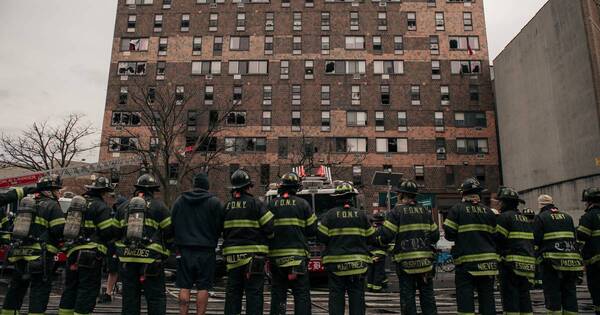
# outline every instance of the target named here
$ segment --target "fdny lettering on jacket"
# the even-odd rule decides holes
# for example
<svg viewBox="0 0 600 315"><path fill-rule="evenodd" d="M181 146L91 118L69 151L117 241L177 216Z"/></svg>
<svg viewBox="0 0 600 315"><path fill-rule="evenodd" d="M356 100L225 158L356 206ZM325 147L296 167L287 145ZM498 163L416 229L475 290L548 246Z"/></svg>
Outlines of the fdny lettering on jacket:
<svg viewBox="0 0 600 315"><path fill-rule="evenodd" d="M336 214L337 218L358 218L359 216L359 212L355 210L353 211L348 210L346 211L338 211Z"/></svg>
<svg viewBox="0 0 600 315"><path fill-rule="evenodd" d="M226 206L227 211L228 210L235 209L243 209L247 208L247 202L245 201L239 201L233 200L229 202L228 202Z"/></svg>
<svg viewBox="0 0 600 315"><path fill-rule="evenodd" d="M279 199L275 201L274 202L274 206L276 207L280 206L281 207L296 206L296 200L292 199Z"/></svg>

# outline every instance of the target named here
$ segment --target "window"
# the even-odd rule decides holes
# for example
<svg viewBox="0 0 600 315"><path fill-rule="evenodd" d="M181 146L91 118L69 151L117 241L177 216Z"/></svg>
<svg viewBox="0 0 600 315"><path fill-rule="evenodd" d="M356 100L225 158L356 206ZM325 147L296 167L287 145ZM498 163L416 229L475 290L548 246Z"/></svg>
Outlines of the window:
<svg viewBox="0 0 600 315"><path fill-rule="evenodd" d="M408 142L407 138L376 138L376 149L377 153L408 153Z"/></svg>
<svg viewBox="0 0 600 315"><path fill-rule="evenodd" d="M286 137L282 137L278 138L278 157L281 158L287 158L288 154L288 138Z"/></svg>
<svg viewBox="0 0 600 315"><path fill-rule="evenodd" d="M145 75L146 73L146 62L119 62L118 67L118 75L125 76L136 76Z"/></svg>
<svg viewBox="0 0 600 315"><path fill-rule="evenodd" d="M431 61L432 73L432 79L437 80L441 79L441 74L440 61L438 60L433 60Z"/></svg>
<svg viewBox="0 0 600 315"><path fill-rule="evenodd" d="M407 26L409 31L416 31L417 29L417 22L416 13L414 12L407 12Z"/></svg>
<svg viewBox="0 0 600 315"><path fill-rule="evenodd" d="M156 100L156 87L148 87L147 91L147 95L146 96L148 104L153 105L153 104Z"/></svg>
<svg viewBox="0 0 600 315"><path fill-rule="evenodd" d="M373 49L375 53L381 53L383 49L381 36L373 36L372 40L373 48Z"/></svg>
<svg viewBox="0 0 600 315"><path fill-rule="evenodd" d="M175 100L175 104L178 105L182 105L185 99L185 90L184 86L176 86Z"/></svg>
<svg viewBox="0 0 600 315"><path fill-rule="evenodd" d="M270 184L270 165L268 164L261 164L260 169L260 181L261 185L266 187L266 186Z"/></svg>
<svg viewBox="0 0 600 315"><path fill-rule="evenodd" d="M182 14L181 19L180 29L182 32L186 32L189 31L190 23L190 15L188 14Z"/></svg>
<svg viewBox="0 0 600 315"><path fill-rule="evenodd" d="M350 127L363 127L367 125L367 112L365 111L348 111L347 114L347 126Z"/></svg>
<svg viewBox="0 0 600 315"><path fill-rule="evenodd" d="M215 137L209 137L202 139L202 141L198 144L197 151L202 152L216 152L217 150L217 138ZM197 140L198 139L194 139L194 144Z"/></svg>
<svg viewBox="0 0 600 315"><path fill-rule="evenodd" d="M293 42L292 44L293 54L297 55L302 53L302 37L300 36L293 36Z"/></svg>
<svg viewBox="0 0 600 315"><path fill-rule="evenodd" d="M485 112L455 112L455 126L458 127L479 128L483 128L487 127L487 121Z"/></svg>
<svg viewBox="0 0 600 315"><path fill-rule="evenodd" d="M481 73L481 61L467 61L469 60L457 61L453 60L452 62L451 60L451 73L454 74L477 74Z"/></svg>
<svg viewBox="0 0 600 315"><path fill-rule="evenodd" d="M314 77L314 61L312 60L306 60L305 63L305 79L313 79Z"/></svg>
<svg viewBox="0 0 600 315"><path fill-rule="evenodd" d="M129 5L149 5L153 4L153 0L126 0L126 4Z"/></svg>
<svg viewBox="0 0 600 315"><path fill-rule="evenodd" d="M127 27L127 32L135 32L137 18L136 15L130 15L128 16Z"/></svg>
<svg viewBox="0 0 600 315"><path fill-rule="evenodd" d="M321 30L324 31L329 31L330 29L330 13L328 12L321 12Z"/></svg>
<svg viewBox="0 0 600 315"><path fill-rule="evenodd" d="M470 100L473 101L479 101L479 86L477 85L472 84L470 85L469 86L469 90Z"/></svg>
<svg viewBox="0 0 600 315"><path fill-rule="evenodd" d="M403 54L403 36L394 36L394 53L397 54Z"/></svg>
<svg viewBox="0 0 600 315"><path fill-rule="evenodd" d="M390 105L390 86L388 85L381 85L380 88L380 92L381 104L384 105Z"/></svg>
<svg viewBox="0 0 600 315"><path fill-rule="evenodd" d="M188 110L187 113L187 122L188 130L191 131L195 130L195 128L197 125L198 112L195 110Z"/></svg>
<svg viewBox="0 0 600 315"><path fill-rule="evenodd" d="M446 165L445 167L446 181L446 186L454 186L455 184L455 177L454 166L450 165Z"/></svg>
<svg viewBox="0 0 600 315"><path fill-rule="evenodd" d="M272 12L267 12L265 15L265 31L274 31L274 13Z"/></svg>
<svg viewBox="0 0 600 315"><path fill-rule="evenodd" d="M265 36L264 50L264 54L267 55L272 55L273 53L274 41L274 37L272 36Z"/></svg>
<svg viewBox="0 0 600 315"><path fill-rule="evenodd" d="M154 22L153 31L156 32L162 32L163 22L163 15L161 14L156 14L154 17Z"/></svg>
<svg viewBox="0 0 600 315"><path fill-rule="evenodd" d="M471 55L473 50L480 50L479 41L479 37L475 36L449 36L449 44L450 50L456 50L469 51Z"/></svg>
<svg viewBox="0 0 600 315"><path fill-rule="evenodd" d="M150 140L149 146L149 150L153 152L156 152L159 148L160 143L159 142L159 138L155 137L151 137Z"/></svg>
<svg viewBox="0 0 600 315"><path fill-rule="evenodd" d="M235 111L227 114L227 117L225 121L226 125L235 127L238 126L245 126L246 124L246 112L240 111Z"/></svg>
<svg viewBox="0 0 600 315"><path fill-rule="evenodd" d="M290 5L290 0L281 0L281 3L282 7L289 7Z"/></svg>
<svg viewBox="0 0 600 315"><path fill-rule="evenodd" d="M427 2L428 6L435 7L436 5L436 0L427 0Z"/></svg>
<svg viewBox="0 0 600 315"><path fill-rule="evenodd" d="M301 129L301 112L299 111L292 111L292 115L291 130L294 131L300 131Z"/></svg>
<svg viewBox="0 0 600 315"><path fill-rule="evenodd" d="M393 61L391 60L388 60L384 61L375 61L373 62L374 66L374 74L403 74L404 72L404 65L402 60L397 60Z"/></svg>
<svg viewBox="0 0 600 315"><path fill-rule="evenodd" d="M321 85L321 105L330 105L330 85Z"/></svg>
<svg viewBox="0 0 600 315"><path fill-rule="evenodd" d="M193 40L192 55L201 55L202 53L202 37L194 37Z"/></svg>
<svg viewBox="0 0 600 315"><path fill-rule="evenodd" d="M351 104L354 105L360 105L361 101L361 89L360 85L352 85L351 90Z"/></svg>
<svg viewBox="0 0 600 315"><path fill-rule="evenodd" d="M164 61L158 61L157 64L156 75L157 73L157 80L161 80L164 79L164 75L166 74L166 62Z"/></svg>
<svg viewBox="0 0 600 315"><path fill-rule="evenodd" d="M121 152L132 151L138 148L139 146L139 141L137 138L131 137L111 137L109 140L109 152Z"/></svg>
<svg viewBox="0 0 600 315"><path fill-rule="evenodd" d="M383 30L387 30L387 13L385 12L378 12L377 17L377 29L381 31Z"/></svg>
<svg viewBox="0 0 600 315"><path fill-rule="evenodd" d="M209 31L214 32L216 32L218 28L218 13L211 13L209 17Z"/></svg>
<svg viewBox="0 0 600 315"><path fill-rule="evenodd" d="M322 111L321 114L321 131L327 132L331 130L331 122L330 111Z"/></svg>
<svg viewBox="0 0 600 315"><path fill-rule="evenodd" d="M353 31L358 31L359 29L359 13L354 11L352 12L350 12L350 30Z"/></svg>
<svg viewBox="0 0 600 315"><path fill-rule="evenodd" d="M364 36L346 36L345 39L345 48L349 50L361 50L365 49L365 41Z"/></svg>
<svg viewBox="0 0 600 315"><path fill-rule="evenodd" d="M121 88L120 86L119 99L118 104L121 105L126 105L128 100L128 87L124 86L123 86Z"/></svg>
<svg viewBox="0 0 600 315"><path fill-rule="evenodd" d="M411 104L414 105L420 105L421 103L420 86L418 85L412 85L411 88Z"/></svg>
<svg viewBox="0 0 600 315"><path fill-rule="evenodd" d="M236 31L245 31L246 19L246 14L244 13L237 13L236 18Z"/></svg>
<svg viewBox="0 0 600 315"><path fill-rule="evenodd" d="M289 61L287 60L282 60L280 63L280 79L288 79L289 77Z"/></svg>
<svg viewBox="0 0 600 315"><path fill-rule="evenodd" d="M247 36L231 36L230 39L230 50L235 51L248 51L249 49L249 37Z"/></svg>
<svg viewBox="0 0 600 315"><path fill-rule="evenodd" d="M165 9L170 9L172 4L172 0L163 0L163 4L162 8Z"/></svg>
<svg viewBox="0 0 600 315"><path fill-rule="evenodd" d="M291 91L292 105L301 105L301 85L292 85Z"/></svg>
<svg viewBox="0 0 600 315"><path fill-rule="evenodd" d="M366 68L366 62L362 60L347 60L349 61L338 60L334 61L328 60L325 64L325 74L365 74Z"/></svg>
<svg viewBox="0 0 600 315"><path fill-rule="evenodd" d="M225 138L225 152L266 152L266 138Z"/></svg>
<svg viewBox="0 0 600 315"><path fill-rule="evenodd" d="M212 105L214 100L214 86L210 85L206 85L208 86L205 86L204 95L204 104L208 105Z"/></svg>
<svg viewBox="0 0 600 315"><path fill-rule="evenodd" d="M388 164L384 164L382 168L384 172L389 172L389 173L393 172L393 166Z"/></svg>
<svg viewBox="0 0 600 315"><path fill-rule="evenodd" d="M353 184L358 186L362 184L362 169L361 165L354 165L352 166Z"/></svg>
<svg viewBox="0 0 600 315"><path fill-rule="evenodd" d="M430 51L431 55L439 55L439 37L437 36L431 36L429 37L430 47Z"/></svg>
<svg viewBox="0 0 600 315"><path fill-rule="evenodd" d="M444 127L444 113L442 112L435 112L434 115L434 121L435 131L438 132L443 132L445 128Z"/></svg>
<svg viewBox="0 0 600 315"><path fill-rule="evenodd" d="M398 125L398 131L406 131L408 130L407 125L407 113L404 111L400 111L397 113Z"/></svg>
<svg viewBox="0 0 600 315"><path fill-rule="evenodd" d="M435 22L436 30L439 31L444 31L445 29L444 13L442 12L436 12L435 15Z"/></svg>
<svg viewBox="0 0 600 315"><path fill-rule="evenodd" d="M213 55L216 56L221 56L223 48L223 37L219 36L215 36L213 39Z"/></svg>
<svg viewBox="0 0 600 315"><path fill-rule="evenodd" d="M293 30L296 31L302 31L302 13L300 12L294 12L293 15Z"/></svg>
<svg viewBox="0 0 600 315"><path fill-rule="evenodd" d="M376 111L375 114L375 130L378 131L385 131L385 123L384 112L382 111Z"/></svg>
<svg viewBox="0 0 600 315"><path fill-rule="evenodd" d="M121 40L120 51L129 51L133 52L138 51L147 51L148 49L148 45L149 41L148 38L124 38L122 39Z"/></svg>
<svg viewBox="0 0 600 315"><path fill-rule="evenodd" d="M415 165L414 168L415 176L415 180L418 181L423 181L425 176L424 171L424 166L422 165Z"/></svg>
<svg viewBox="0 0 600 315"><path fill-rule="evenodd" d="M112 113L112 117L111 124L113 126L139 126L141 122L141 116L139 112L134 112L118 111Z"/></svg>
<svg viewBox="0 0 600 315"><path fill-rule="evenodd" d="M272 86L270 85L264 85L263 88L263 105L271 105L272 103Z"/></svg>
<svg viewBox="0 0 600 315"><path fill-rule="evenodd" d="M268 74L268 61L229 61L229 74L238 75L261 75Z"/></svg>
<svg viewBox="0 0 600 315"><path fill-rule="evenodd" d="M473 29L473 24L472 13L470 12L463 12L463 17L464 31L472 31Z"/></svg>
<svg viewBox="0 0 600 315"><path fill-rule="evenodd" d="M216 127L217 125L220 121L221 117L219 117L219 112L216 110L213 110L209 111L209 121L208 123L210 127Z"/></svg>
<svg viewBox="0 0 600 315"><path fill-rule="evenodd" d="M486 176L485 166L480 165L476 165L475 168L475 175L476 179L482 183L485 182Z"/></svg>
<svg viewBox="0 0 600 315"><path fill-rule="evenodd" d="M239 85L237 85L233 87L233 104L241 104L243 96L243 87Z"/></svg>
<svg viewBox="0 0 600 315"><path fill-rule="evenodd" d="M167 55L168 43L168 38L164 37L159 38L158 53L159 56L163 56Z"/></svg>
<svg viewBox="0 0 600 315"><path fill-rule="evenodd" d="M214 74L220 74L221 72L221 62L219 61L193 61L192 64L192 74L199 74L203 75Z"/></svg>
<svg viewBox="0 0 600 315"><path fill-rule="evenodd" d="M272 119L272 115L271 111L263 111L262 114L262 131L271 131Z"/></svg>
<svg viewBox="0 0 600 315"><path fill-rule="evenodd" d="M457 138L457 153L462 154L484 154L488 153L488 139L462 138Z"/></svg>
<svg viewBox="0 0 600 315"><path fill-rule="evenodd" d="M446 85L442 85L444 86L440 86L441 100L441 105L450 105L450 96L449 87Z"/></svg>
<svg viewBox="0 0 600 315"><path fill-rule="evenodd" d="M367 152L367 138L336 138L335 141L336 148L336 152Z"/></svg>
<svg viewBox="0 0 600 315"><path fill-rule="evenodd" d="M329 54L330 50L330 37L328 36L322 36L321 39L321 53L324 54Z"/></svg>

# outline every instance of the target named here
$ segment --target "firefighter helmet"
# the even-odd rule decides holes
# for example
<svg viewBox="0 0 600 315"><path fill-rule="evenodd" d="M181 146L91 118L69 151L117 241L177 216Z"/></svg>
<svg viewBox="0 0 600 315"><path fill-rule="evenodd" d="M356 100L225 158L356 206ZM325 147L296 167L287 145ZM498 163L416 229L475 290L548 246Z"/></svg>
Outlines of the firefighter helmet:
<svg viewBox="0 0 600 315"><path fill-rule="evenodd" d="M530 208L525 208L521 211L523 215L529 218L533 218L535 215L535 211Z"/></svg>
<svg viewBox="0 0 600 315"><path fill-rule="evenodd" d="M62 188L62 180L60 176L58 175L53 174L51 175L44 176L38 180L36 187L37 191L45 191L58 190Z"/></svg>
<svg viewBox="0 0 600 315"><path fill-rule="evenodd" d="M380 212L376 212L378 213L373 214L372 218L373 222L383 222L385 219L384 215Z"/></svg>
<svg viewBox="0 0 600 315"><path fill-rule="evenodd" d="M334 193L330 196L340 197L345 196L352 196L357 195L357 194L352 184L345 182L336 186Z"/></svg>
<svg viewBox="0 0 600 315"><path fill-rule="evenodd" d="M524 200L520 198L518 192L517 192L513 189L509 187L501 187L498 192L496 199L501 200L499 201L508 200L517 201L524 204L525 202Z"/></svg>
<svg viewBox="0 0 600 315"><path fill-rule="evenodd" d="M135 188L145 190L158 190L160 186L153 175L149 174L145 174L139 177L134 185Z"/></svg>
<svg viewBox="0 0 600 315"><path fill-rule="evenodd" d="M230 179L231 187L229 187L233 190L236 190L248 187L251 187L253 184L251 179L248 173L242 169L238 169L232 174Z"/></svg>
<svg viewBox="0 0 600 315"><path fill-rule="evenodd" d="M71 203L67 211L67 215L65 224L63 232L64 237L69 240L73 240L79 237L84 220L84 215L87 204L87 200L81 196L74 196L71 201Z"/></svg>
<svg viewBox="0 0 600 315"><path fill-rule="evenodd" d="M18 208L14 222L13 229L13 237L17 239L21 239L29 237L31 227L35 219L35 212L36 202L33 197L26 197L21 200Z"/></svg>
<svg viewBox="0 0 600 315"><path fill-rule="evenodd" d="M459 192L460 192L464 195L469 194L478 194L486 191L486 190L479 181L475 178L468 178L460 185Z"/></svg>
<svg viewBox="0 0 600 315"><path fill-rule="evenodd" d="M396 191L400 193L403 193L413 195L417 195L418 193L418 186L416 182L412 180L405 180L397 187Z"/></svg>
<svg viewBox="0 0 600 315"><path fill-rule="evenodd" d="M88 190L103 191L107 191L111 192L115 190L114 189L108 178L104 177L99 177L95 179L91 185L85 185L85 188Z"/></svg>
<svg viewBox="0 0 600 315"><path fill-rule="evenodd" d="M291 173L284 174L281 179L280 187L285 188L299 188L301 185L299 176L295 173L293 172L289 172Z"/></svg>
<svg viewBox="0 0 600 315"><path fill-rule="evenodd" d="M588 188L583 191L582 196L582 201L585 202L589 202L593 200L600 200L600 188L592 187L593 188Z"/></svg>

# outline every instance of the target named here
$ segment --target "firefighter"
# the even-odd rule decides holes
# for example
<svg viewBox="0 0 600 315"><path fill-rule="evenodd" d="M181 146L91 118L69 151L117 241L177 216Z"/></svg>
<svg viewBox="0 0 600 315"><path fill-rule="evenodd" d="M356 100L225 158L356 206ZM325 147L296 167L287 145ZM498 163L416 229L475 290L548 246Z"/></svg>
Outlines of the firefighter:
<svg viewBox="0 0 600 315"><path fill-rule="evenodd" d="M178 251L176 284L179 289L180 314L189 314L190 292L195 286L197 290L196 307L197 314L205 314L208 302L209 292L212 288L215 276L216 262L216 256L215 249L222 231L224 217L223 206L220 200L209 191L210 185L207 174L199 173L193 177L193 190L183 193L175 202L172 209L172 218L175 237L175 244Z"/></svg>
<svg viewBox="0 0 600 315"><path fill-rule="evenodd" d="M393 259L396 263L400 287L400 294L401 314L406 315L417 315L415 290L419 290L420 303L423 314L429 315L437 313L433 287L433 281L434 271L433 264L436 244L440 237L438 226L433 220L431 211L418 204L416 200L418 189L417 183L409 179L401 183L397 190L399 194L399 203L387 216L383 226L379 231L378 241L385 245L395 240L395 246L393 252Z"/></svg>
<svg viewBox="0 0 600 315"><path fill-rule="evenodd" d="M294 314L311 314L310 285L309 281L308 266L309 251L307 238L316 236L316 217L308 202L295 194L301 189L300 177L295 173L290 173L283 175L278 191L278 197L273 199L266 208L274 215L274 237L270 242L269 254L272 278L272 299L270 315L286 315L287 290L291 288L294 298Z"/></svg>
<svg viewBox="0 0 600 315"><path fill-rule="evenodd" d="M67 257L66 279L65 286L60 302L59 311L61 315L76 314L89 314L93 312L101 285L102 269L102 262L107 252L107 244L112 241L115 235L116 225L115 221L111 215L111 209L104 201L109 193L113 191L112 185L106 177L97 177L91 185L86 185L86 193L82 196L76 196L72 198L71 204L67 212L67 216L63 235Z"/></svg>
<svg viewBox="0 0 600 315"><path fill-rule="evenodd" d="M522 215L525 216L530 224L533 224L535 217L536 216L535 211L530 208L524 208L521 212Z"/></svg>
<svg viewBox="0 0 600 315"><path fill-rule="evenodd" d="M2 314L18 314L24 298L28 288L30 297L29 308L29 314L43 314L46 310L52 285L54 256L58 251L58 244L62 236L65 219L58 200L58 191L62 186L62 182L59 176L55 175L41 177L36 186L37 192L35 198L29 197L23 198L14 221L11 238L11 249L9 253L9 261L15 264L15 271L4 300L4 304Z"/></svg>
<svg viewBox="0 0 600 315"><path fill-rule="evenodd" d="M119 265L119 260L117 256L115 247L114 242L110 242L107 246L107 253L105 257L105 267L108 274L106 282L106 287L102 289L102 293L98 301L98 304L104 304L111 303L112 299L118 279ZM112 206L111 217L115 219L114 222L118 226L116 218L118 208L128 200L124 197L119 195L116 201Z"/></svg>
<svg viewBox="0 0 600 315"><path fill-rule="evenodd" d="M533 226L529 223L529 219L518 210L519 203L524 203L515 190L507 187L498 194L496 199L500 202L500 214L497 219L496 232L496 239L501 261L499 265L500 275L500 286L503 305L504 314L533 314L530 293L530 281L534 280L536 262L533 241Z"/></svg>
<svg viewBox="0 0 600 315"><path fill-rule="evenodd" d="M386 288L388 281L385 268L386 264L387 252L388 247L380 244L370 244L369 249L372 260L372 264L370 264L367 274L367 289L372 292L376 293L381 292ZM381 213L377 213L373 215L371 224L374 229L378 229L383 223L385 219Z"/></svg>
<svg viewBox="0 0 600 315"><path fill-rule="evenodd" d="M7 205L18 201L30 194L36 193L36 187L17 187L6 192L0 194L0 207L3 207ZM10 233L6 233L9 223L9 218L7 215L6 211L0 211L0 231L2 231L2 234L0 234L0 244L9 242L10 238Z"/></svg>
<svg viewBox="0 0 600 315"><path fill-rule="evenodd" d="M534 222L534 241L541 259L541 268L546 308L550 314L576 314L578 310L576 291L576 286L578 279L578 273L583 270L583 264L575 238L575 229L572 217L554 206L552 197L548 195L540 195L537 200L541 210Z"/></svg>
<svg viewBox="0 0 600 315"><path fill-rule="evenodd" d="M244 293L246 297L246 314L263 314L263 291L265 272L265 262L268 251L268 239L273 238L273 215L260 200L251 195L249 191L253 184L249 175L243 170L236 170L231 177L231 190L232 198L226 203L225 208L223 254L226 260L228 278L226 288L225 315L236 315L242 313L242 300Z"/></svg>
<svg viewBox="0 0 600 315"><path fill-rule="evenodd" d="M586 209L585 214L581 217L577 231L577 239L585 243L582 251L584 262L586 266L587 284L593 301L595 313L600 315L600 188L589 188L583 191L582 201L586 203Z"/></svg>
<svg viewBox="0 0 600 315"><path fill-rule="evenodd" d="M147 302L149 314L164 314L166 310L165 279L163 261L168 258L170 253L168 249L172 240L172 231L170 211L163 202L156 199L153 195L159 191L160 186L152 175L144 174L137 179L135 186L135 196L120 207L117 216L121 230L120 235L120 240L115 243L117 255L121 264L119 276L122 282L122 314L140 314L142 290Z"/></svg>
<svg viewBox="0 0 600 315"><path fill-rule="evenodd" d="M348 183L342 183L336 187L332 196L336 198L336 207L330 210L323 216L318 228L318 236L320 241L326 245L323 261L328 274L329 298L329 315L343 315L345 311L345 294L348 294L349 310L350 315L365 314L365 275L371 260L368 248L368 243L374 243L375 235L375 230L370 224L365 212L355 208L354 199L357 194L352 185Z"/></svg>
<svg viewBox="0 0 600 315"><path fill-rule="evenodd" d="M445 238L455 243L452 253L456 266L455 281L458 313L472 314L475 312L474 303L474 291L478 292L479 308L479 313L483 315L496 314L494 295L494 285L495 277L498 273L498 257L494 237L496 222L496 215L486 206L481 203L481 194L486 191L476 178L469 178L462 183L459 190L462 195L462 201L451 208L444 223Z"/></svg>

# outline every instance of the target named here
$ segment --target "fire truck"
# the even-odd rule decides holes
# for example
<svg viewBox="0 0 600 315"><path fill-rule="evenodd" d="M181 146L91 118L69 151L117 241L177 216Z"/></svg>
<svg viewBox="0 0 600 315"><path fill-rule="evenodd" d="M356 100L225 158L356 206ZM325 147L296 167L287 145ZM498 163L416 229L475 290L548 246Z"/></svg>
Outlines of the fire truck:
<svg viewBox="0 0 600 315"><path fill-rule="evenodd" d="M335 199L330 195L334 193L336 185L344 181L333 180L331 176L331 171L329 167L323 166L317 168L316 173L308 176L305 172L304 167L300 166L292 169L302 178L302 190L298 191L297 196L302 198L309 202L313 209L318 219L330 209L335 208ZM325 270L322 262L322 253L324 249L324 245L317 242L316 238L311 238L309 241L310 258L308 266L311 276L325 276ZM269 202L278 195L276 183L271 183L265 195L265 202ZM359 209L362 208L362 199L355 188L357 195L354 203Z"/></svg>

